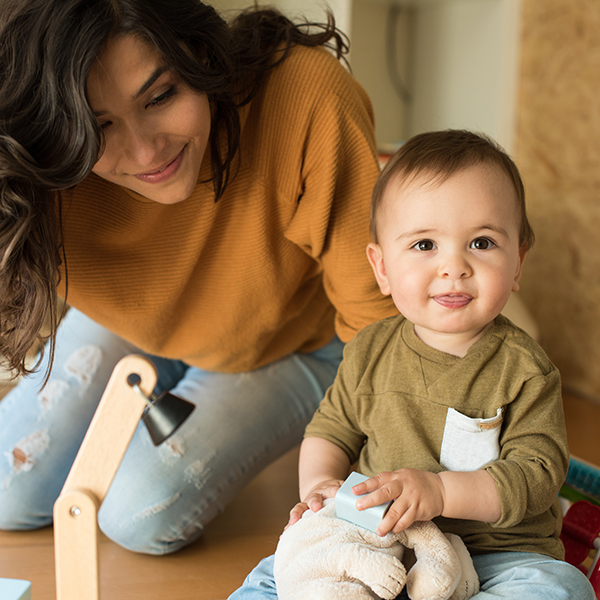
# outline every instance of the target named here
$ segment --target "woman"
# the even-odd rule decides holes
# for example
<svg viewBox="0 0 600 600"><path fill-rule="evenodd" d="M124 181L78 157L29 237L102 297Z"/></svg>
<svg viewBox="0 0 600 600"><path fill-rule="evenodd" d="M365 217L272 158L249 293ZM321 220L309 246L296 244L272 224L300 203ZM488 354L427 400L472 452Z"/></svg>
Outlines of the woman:
<svg viewBox="0 0 600 600"><path fill-rule="evenodd" d="M340 58L346 47L331 22L312 35L271 10L243 13L229 27L212 8L194 0L6 0L0 10L0 247L1 251L0 350L15 373L29 374L0 404L0 450L8 459L0 468L0 528L25 529L49 525L55 501L115 363L131 352L150 355L158 370L157 393L166 389L198 406L169 442L154 450L144 429L138 429L99 514L100 527L113 540L132 550L159 554L175 551L200 536L204 527L257 472L296 444L336 371L344 343L366 324L393 313L393 306L379 294L365 256L370 191L377 174L371 108L366 95L323 44L331 44ZM28 368L27 355L48 316L53 334L35 369ZM73 307L57 327L59 296Z"/></svg>

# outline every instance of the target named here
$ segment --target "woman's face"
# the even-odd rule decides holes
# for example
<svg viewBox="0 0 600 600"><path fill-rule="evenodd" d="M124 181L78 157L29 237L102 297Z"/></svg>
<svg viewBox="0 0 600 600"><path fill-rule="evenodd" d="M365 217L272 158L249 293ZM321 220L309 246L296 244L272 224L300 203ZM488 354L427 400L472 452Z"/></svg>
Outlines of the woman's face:
<svg viewBox="0 0 600 600"><path fill-rule="evenodd" d="M154 201L164 204L174 204L188 198L195 187L210 133L210 107L206 94L196 92L185 86L176 73L167 68L154 48L131 34L111 39L90 72L87 83L89 101L103 131L105 142L105 150L92 171L104 179L132 190Z"/></svg>

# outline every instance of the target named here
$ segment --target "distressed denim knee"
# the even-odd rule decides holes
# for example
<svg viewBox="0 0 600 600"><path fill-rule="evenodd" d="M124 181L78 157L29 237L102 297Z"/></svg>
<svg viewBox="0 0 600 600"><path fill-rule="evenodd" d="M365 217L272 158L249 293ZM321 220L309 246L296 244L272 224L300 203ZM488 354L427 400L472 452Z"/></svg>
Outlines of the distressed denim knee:
<svg viewBox="0 0 600 600"><path fill-rule="evenodd" d="M37 373L22 379L19 383L0 403L0 528L12 530L39 528L51 524L53 505L62 487L115 364L123 356L131 352L133 347L76 311L70 310L58 331L55 362L47 385L41 389L47 366L47 357Z"/></svg>
<svg viewBox="0 0 600 600"><path fill-rule="evenodd" d="M176 551L201 535L203 529L257 473L300 441L305 427L334 377L341 358L343 345L338 339L324 348L308 355L292 355L251 373L225 374L205 372L180 362L152 357L159 375L157 390L168 389L198 405L191 417L170 440L157 449L141 425L136 432L99 513L99 523L104 532L122 546L140 552L160 554ZM51 524L53 505L59 494L115 364L124 356L139 350L72 309L58 331L57 352L51 379L42 393L38 394L43 378L43 372L23 380L0 404L0 452L4 458L0 463L0 527L7 529L27 529Z"/></svg>
<svg viewBox="0 0 600 600"><path fill-rule="evenodd" d="M0 496L0 529L7 530L25 530L43 527L51 524L52 516L46 509L48 505L39 508L26 500L29 489L27 478L36 476L30 474L43 454L47 452L50 445L50 438L46 429L42 428L32 432L27 436L17 441L14 445L3 451L6 462L4 466L0 471L2 478ZM55 486L60 490L60 485Z"/></svg>
<svg viewBox="0 0 600 600"><path fill-rule="evenodd" d="M133 551L154 554L164 554L176 551L200 537L205 526L220 513L245 485L267 465L300 442L306 425L334 377L340 360L343 346L338 339L334 345L312 355L292 355L265 367L251 372L235 374L213 373L191 367L171 392L195 404L196 408L174 436L158 447L154 447L142 424L138 427L99 514L99 527L112 540Z"/></svg>

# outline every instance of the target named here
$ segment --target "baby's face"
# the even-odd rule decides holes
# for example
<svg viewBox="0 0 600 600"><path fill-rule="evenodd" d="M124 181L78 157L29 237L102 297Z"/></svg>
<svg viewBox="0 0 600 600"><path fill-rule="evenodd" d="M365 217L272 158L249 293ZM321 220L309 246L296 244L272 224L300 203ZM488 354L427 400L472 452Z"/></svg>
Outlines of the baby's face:
<svg viewBox="0 0 600 600"><path fill-rule="evenodd" d="M459 172L442 183L417 178L403 188L393 180L386 190L377 220L379 244L369 244L368 255L382 292L391 295L399 311L415 324L415 331L424 342L435 348L460 355L482 334L504 307L512 291L517 291L525 252L519 248L520 215L515 190L507 176L495 167L475 166Z"/></svg>

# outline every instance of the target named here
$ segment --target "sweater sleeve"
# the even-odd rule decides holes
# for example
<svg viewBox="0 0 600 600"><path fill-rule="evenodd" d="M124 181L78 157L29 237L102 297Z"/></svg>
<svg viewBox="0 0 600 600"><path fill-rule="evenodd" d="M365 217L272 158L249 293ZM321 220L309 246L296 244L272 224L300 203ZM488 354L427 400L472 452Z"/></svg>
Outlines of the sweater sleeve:
<svg viewBox="0 0 600 600"><path fill-rule="evenodd" d="M372 107L365 91L339 63L329 55L322 55L320 69L323 85L318 85L305 141L301 179L301 196L295 216L286 233L287 237L320 263L323 271L323 283L326 294L336 310L335 326L337 334L343 341L347 341L367 324L397 313L391 299L381 294L366 256L366 247L369 242L369 221L371 192L379 171L375 145Z"/></svg>
<svg viewBox="0 0 600 600"><path fill-rule="evenodd" d="M518 398L508 406L501 441L501 455L499 460L487 466L487 470L496 481L500 495L502 510L501 518L493 526L507 528L517 525L527 518L539 515L550 508L556 500L560 487L565 480L569 457L563 411L559 372L554 367L548 374L541 374L526 381L523 385Z"/></svg>

